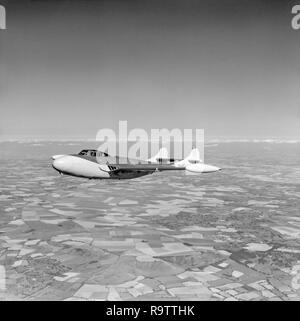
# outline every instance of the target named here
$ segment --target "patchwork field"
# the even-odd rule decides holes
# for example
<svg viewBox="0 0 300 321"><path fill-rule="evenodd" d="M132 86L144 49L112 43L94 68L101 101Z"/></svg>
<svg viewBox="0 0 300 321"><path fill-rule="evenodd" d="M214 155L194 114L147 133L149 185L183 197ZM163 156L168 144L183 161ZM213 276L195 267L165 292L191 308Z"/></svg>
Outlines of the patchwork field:
<svg viewBox="0 0 300 321"><path fill-rule="evenodd" d="M206 162L224 168L221 172L199 175L164 172L132 180L100 181L60 176L52 169L50 156L64 152L76 152L85 147L92 147L82 143L0 143L0 273L0 294L2 300L218 300L300 300L300 144L250 143L225 143L206 146Z"/></svg>

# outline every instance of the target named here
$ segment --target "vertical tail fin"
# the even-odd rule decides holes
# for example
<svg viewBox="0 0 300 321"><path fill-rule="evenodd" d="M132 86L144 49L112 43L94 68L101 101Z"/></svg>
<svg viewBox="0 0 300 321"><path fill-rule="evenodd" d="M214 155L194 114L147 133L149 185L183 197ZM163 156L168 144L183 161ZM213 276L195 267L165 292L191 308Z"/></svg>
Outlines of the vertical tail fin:
<svg viewBox="0 0 300 321"><path fill-rule="evenodd" d="M200 157L200 152L198 148L193 148L188 156L184 159L180 161L176 162L176 166L186 166L190 164L196 164L201 163L203 162L201 158Z"/></svg>
<svg viewBox="0 0 300 321"><path fill-rule="evenodd" d="M161 160L165 160L168 159L169 155L168 157L168 150L164 147L160 149L156 155L148 159L147 161L153 163L157 163L161 161Z"/></svg>

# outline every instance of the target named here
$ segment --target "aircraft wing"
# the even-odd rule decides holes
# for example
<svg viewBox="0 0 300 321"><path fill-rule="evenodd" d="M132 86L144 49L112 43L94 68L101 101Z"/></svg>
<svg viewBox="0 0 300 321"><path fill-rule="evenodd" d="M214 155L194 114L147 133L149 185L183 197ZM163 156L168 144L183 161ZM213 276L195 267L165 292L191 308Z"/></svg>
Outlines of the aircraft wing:
<svg viewBox="0 0 300 321"><path fill-rule="evenodd" d="M143 176L150 174L151 174L156 171L156 168L150 167L148 168L144 166L135 165L123 164L125 165L119 164L114 164L112 165L107 165L108 169L108 170L102 169L104 168L99 167L99 169L108 173L113 178L131 178Z"/></svg>
<svg viewBox="0 0 300 321"><path fill-rule="evenodd" d="M108 173L111 177L118 178L118 177L122 178L125 176L129 178L132 177L142 176L146 175L151 174L158 171L172 170L176 170L177 168L171 165L148 164L147 164L107 164L107 170L103 169L104 168L99 167L99 169Z"/></svg>
<svg viewBox="0 0 300 321"><path fill-rule="evenodd" d="M172 170L176 169L173 165L165 164L167 165L161 164L109 164L107 165L110 171L122 170L131 171L157 171Z"/></svg>

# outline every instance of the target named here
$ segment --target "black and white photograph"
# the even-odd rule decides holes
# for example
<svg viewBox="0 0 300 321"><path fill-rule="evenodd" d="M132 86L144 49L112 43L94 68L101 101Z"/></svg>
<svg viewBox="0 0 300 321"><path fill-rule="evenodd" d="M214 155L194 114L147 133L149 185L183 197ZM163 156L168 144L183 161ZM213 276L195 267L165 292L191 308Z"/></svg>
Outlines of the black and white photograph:
<svg viewBox="0 0 300 321"><path fill-rule="evenodd" d="M106 301L111 303L104 312L107 316L138 318L151 315L196 316L192 306L204 301L300 301L300 0L15 0L0 0L0 301ZM152 301L151 311L135 307L138 301ZM122 301L131 302L131 309L122 309Z"/></svg>

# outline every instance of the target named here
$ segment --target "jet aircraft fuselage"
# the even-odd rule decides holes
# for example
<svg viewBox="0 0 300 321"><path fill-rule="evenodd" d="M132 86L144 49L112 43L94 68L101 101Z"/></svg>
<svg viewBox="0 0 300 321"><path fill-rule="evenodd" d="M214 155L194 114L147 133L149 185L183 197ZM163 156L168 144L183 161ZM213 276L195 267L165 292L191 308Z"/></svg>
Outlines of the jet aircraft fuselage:
<svg viewBox="0 0 300 321"><path fill-rule="evenodd" d="M160 158L159 153L155 157L145 161L134 159L126 159L117 156L113 157L103 152L95 150L82 150L81 153L68 155L56 155L52 157L53 161L53 168L62 174L93 179L129 179L144 176L155 172L181 170L186 170L190 172L203 173L208 173L220 170L218 167L201 163L201 162L194 149L187 158L183 160L176 161L172 159Z"/></svg>

